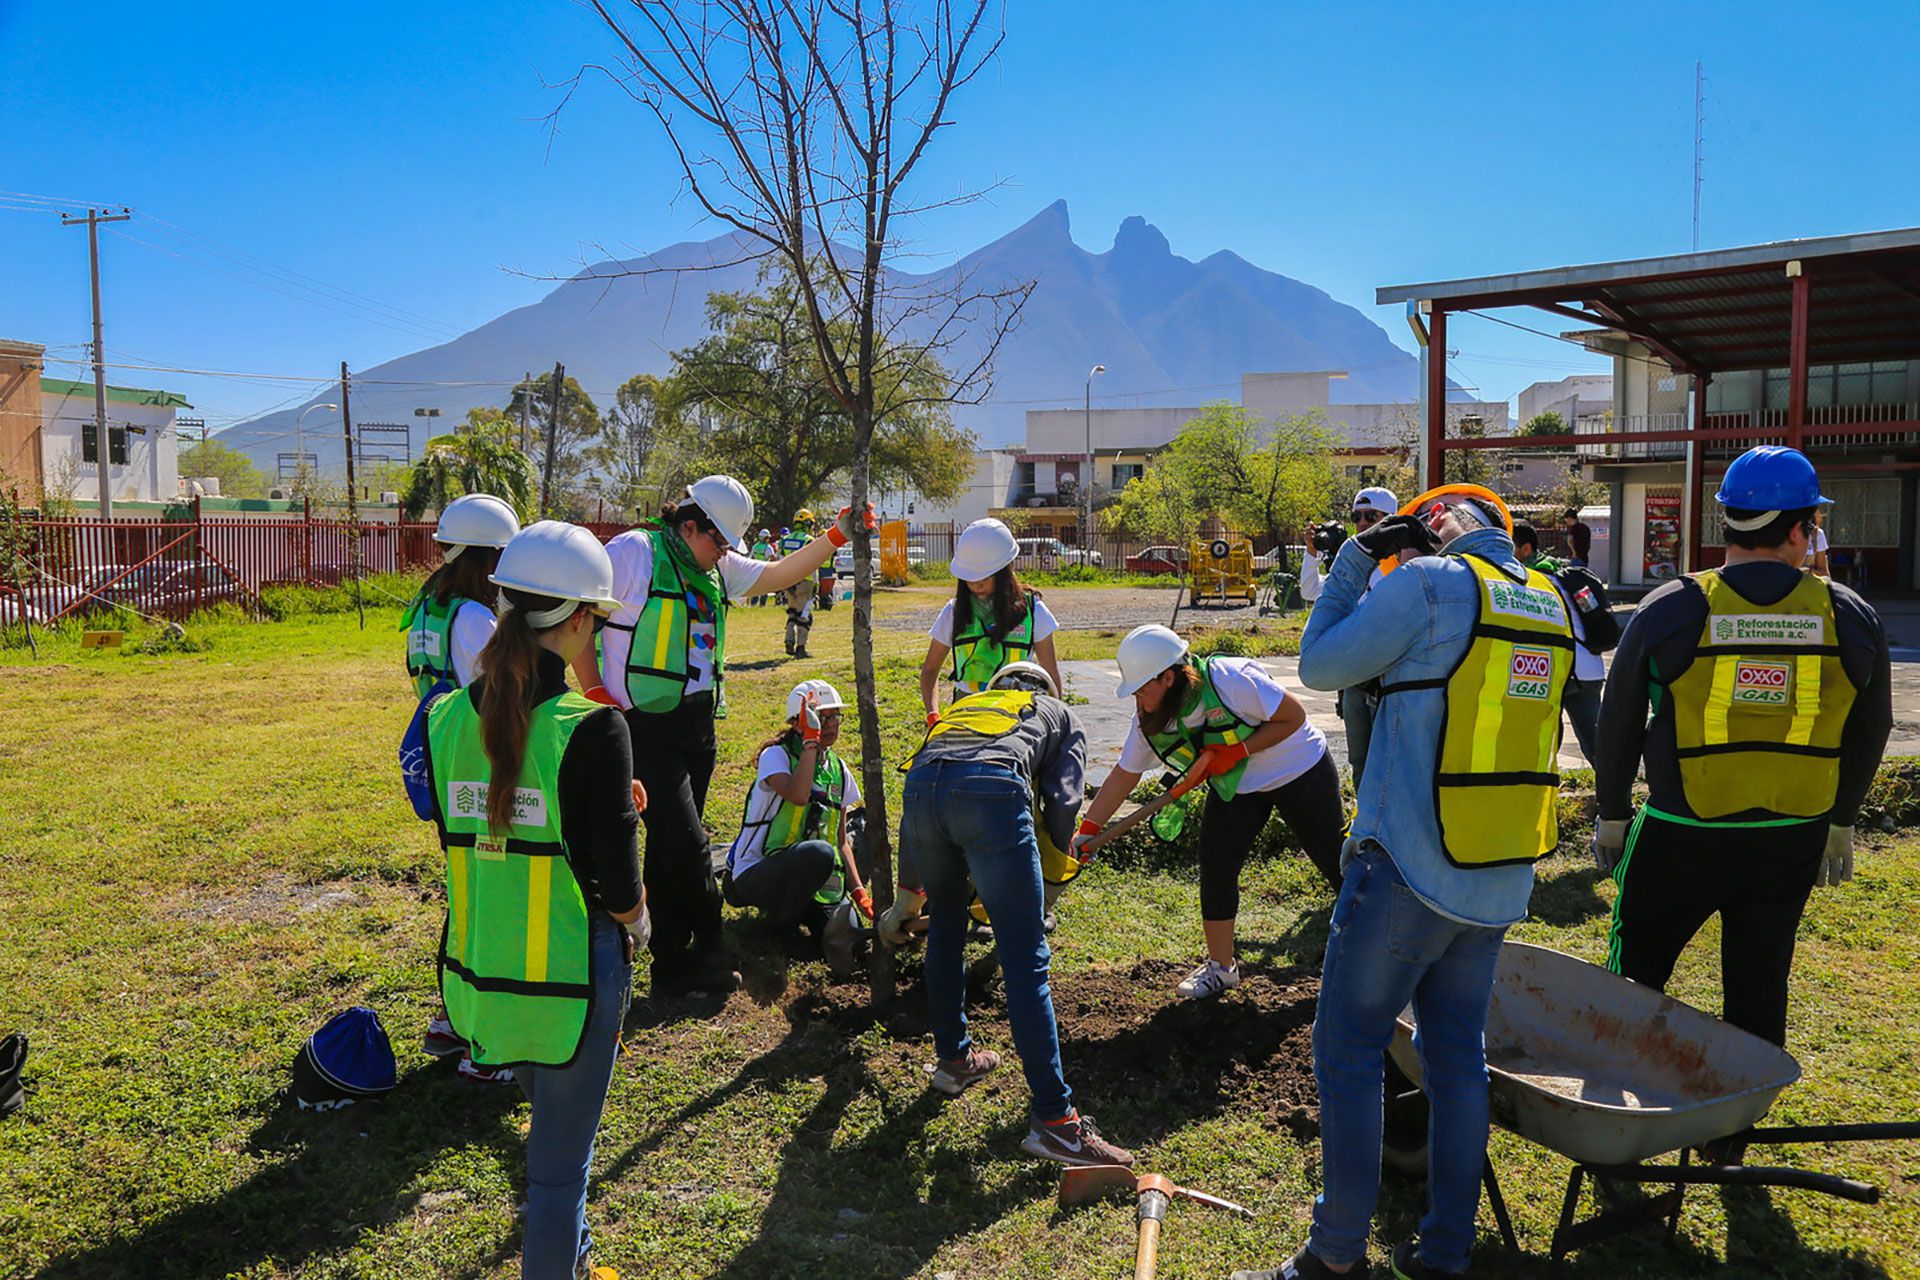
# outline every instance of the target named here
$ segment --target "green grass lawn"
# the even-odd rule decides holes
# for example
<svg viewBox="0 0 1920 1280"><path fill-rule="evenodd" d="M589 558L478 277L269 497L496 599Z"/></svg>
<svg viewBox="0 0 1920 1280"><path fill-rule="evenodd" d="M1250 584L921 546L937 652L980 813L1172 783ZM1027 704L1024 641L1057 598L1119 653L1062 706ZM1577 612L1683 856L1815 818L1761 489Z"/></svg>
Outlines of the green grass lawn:
<svg viewBox="0 0 1920 1280"><path fill-rule="evenodd" d="M0 1124L0 1276L516 1276L524 1108L516 1091L465 1089L420 1050L442 902L438 846L404 803L393 758L410 705L394 606L380 603L360 631L351 613L194 625L175 652L81 651L73 632L0 653L0 921L0 1029L33 1036L26 1110ZM864 983L830 984L820 964L783 962L756 923L729 925L750 980L725 1006L646 1000L644 967L596 1158L590 1212L599 1258L630 1277L1087 1277L1129 1274L1134 1224L1125 1204L1058 1212L1051 1170L1018 1154L1026 1097L1016 1068L952 1103L930 1093L916 962L906 960L898 1012L878 1025L863 1017ZM1329 900L1302 860L1280 847L1248 868L1242 932L1252 979L1209 1006L1176 1005L1169 984L1200 951L1196 875L1179 852L1136 845L1088 872L1061 903L1055 979L1069 1073L1082 1105L1149 1167L1254 1207L1252 1223L1177 1205L1166 1232L1160 1273L1175 1280L1276 1263L1301 1239L1317 1177L1304 1032ZM1920 994L1911 921L1920 901L1920 839L1887 836L1863 847L1854 883L1817 896L1802 930L1790 1043L1806 1073L1774 1112L1783 1123L1920 1116ZM1706 1275L1733 1266L1774 1277L1920 1276L1920 1146L1781 1149L1774 1157L1869 1180L1887 1192L1874 1208L1794 1192L1694 1191L1674 1249L1643 1237L1594 1248L1560 1268L1568 1276ZM794 681L823 674L851 693L848 606L821 618L807 663L780 658L778 609L741 610L730 627L730 706L709 816L721 840L731 837L754 753ZM403 1082L388 1101L321 1117L290 1111L277 1097L299 1041L333 1012L358 1002L377 1008L396 1042ZM1531 917L1513 936L1599 959L1613 887L1571 853L1547 863ZM1545 1251L1567 1164L1498 1132L1492 1149L1524 1239ZM918 633L878 629L889 755L917 739ZM1674 994L1716 1008L1717 940L1709 929L1684 958ZM1418 1220L1421 1188L1390 1179L1377 1229L1376 1258ZM1012 1047L992 992L975 1023L989 1047ZM1107 656L1116 637L1076 634L1074 656ZM1484 1207L1482 1269L1499 1265ZM881 609L924 605L903 593Z"/></svg>

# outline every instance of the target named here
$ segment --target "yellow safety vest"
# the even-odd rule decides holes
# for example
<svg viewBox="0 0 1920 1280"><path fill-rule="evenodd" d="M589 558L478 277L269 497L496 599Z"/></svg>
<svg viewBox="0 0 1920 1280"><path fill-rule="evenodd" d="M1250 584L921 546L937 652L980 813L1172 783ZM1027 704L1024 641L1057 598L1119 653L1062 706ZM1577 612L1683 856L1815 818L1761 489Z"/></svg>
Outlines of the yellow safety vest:
<svg viewBox="0 0 1920 1280"><path fill-rule="evenodd" d="M1036 693L1018 690L991 690L962 697L950 705L928 732L927 739L962 731L981 737L999 737L1011 731L1031 710ZM1034 803L1033 827L1040 854L1044 901L1049 908L1061 889L1080 874L1083 864L1053 842L1040 816L1037 795ZM970 909L976 919L989 924L986 911L976 895ZM898 766L901 772L909 771L918 753Z"/></svg>
<svg viewBox="0 0 1920 1280"><path fill-rule="evenodd" d="M1436 817L1442 849L1451 864L1464 869L1533 863L1557 847L1557 754L1561 733L1561 698L1573 664L1573 638L1563 599L1545 574L1529 568L1518 582L1499 566L1475 555L1458 556L1474 572L1478 585L1477 610L1468 648L1444 682L1410 682L1382 687L1383 696L1412 687L1443 687L1446 703L1437 747L1434 780Z"/></svg>
<svg viewBox="0 0 1920 1280"><path fill-rule="evenodd" d="M1840 659L1831 588L1826 581L1809 573L1779 602L1761 606L1740 595L1713 569L1693 576L1709 607L1694 661L1670 684L1681 785L1688 805L1698 819L1708 820L1757 809L1789 817L1816 819L1832 808L1837 792L1842 731L1857 693Z"/></svg>

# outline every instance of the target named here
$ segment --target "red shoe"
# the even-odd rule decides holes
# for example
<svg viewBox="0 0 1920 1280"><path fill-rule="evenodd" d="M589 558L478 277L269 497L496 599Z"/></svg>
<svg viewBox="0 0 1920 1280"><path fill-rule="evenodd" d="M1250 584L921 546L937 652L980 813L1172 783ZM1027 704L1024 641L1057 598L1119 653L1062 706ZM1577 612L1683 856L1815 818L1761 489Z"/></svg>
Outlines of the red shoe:
<svg viewBox="0 0 1920 1280"><path fill-rule="evenodd" d="M470 1056L463 1056L457 1070L457 1078L463 1082L481 1085L510 1085L515 1083L511 1068L487 1066L474 1063Z"/></svg>
<svg viewBox="0 0 1920 1280"><path fill-rule="evenodd" d="M1032 1155L1067 1165L1112 1165L1131 1166L1134 1162L1134 1154L1109 1142L1099 1135L1091 1119L1075 1112L1058 1121L1044 1122L1037 1119L1031 1121L1029 1133L1022 1144L1022 1149Z"/></svg>
<svg viewBox="0 0 1920 1280"><path fill-rule="evenodd" d="M431 1018L423 1037L423 1046L426 1052L435 1057L444 1057L463 1052L467 1049L467 1042L455 1033L449 1021L443 1017Z"/></svg>

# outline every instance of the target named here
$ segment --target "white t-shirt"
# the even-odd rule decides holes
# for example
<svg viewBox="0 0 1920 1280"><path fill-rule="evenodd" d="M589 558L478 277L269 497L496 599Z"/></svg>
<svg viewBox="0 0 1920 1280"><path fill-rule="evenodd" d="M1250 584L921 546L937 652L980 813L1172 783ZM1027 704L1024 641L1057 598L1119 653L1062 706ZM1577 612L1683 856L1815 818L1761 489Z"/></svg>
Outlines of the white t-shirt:
<svg viewBox="0 0 1920 1280"><path fill-rule="evenodd" d="M1803 562L1804 565L1811 566L1814 562L1816 556L1829 550L1829 540L1823 528L1816 526L1809 544L1809 549Z"/></svg>
<svg viewBox="0 0 1920 1280"><path fill-rule="evenodd" d="M794 767L783 747L771 744L759 756L755 780L750 789L743 826L729 850L726 863L732 875L737 876L763 860L768 825L781 800L768 784L770 779L791 773ZM855 766L847 764L842 810L850 811L860 803L860 795Z"/></svg>
<svg viewBox="0 0 1920 1280"><path fill-rule="evenodd" d="M632 629L645 605L654 567L651 535L645 530L631 530L614 537L606 546L613 568L613 595L623 603L601 634L603 684L624 709L632 706L626 690L625 670L632 641ZM714 621L695 621L692 627L693 644L687 652L690 678L684 690L688 694L712 691L714 685L712 655L717 633ZM767 565L731 549L726 551L717 565L729 602L750 597Z"/></svg>
<svg viewBox="0 0 1920 1280"><path fill-rule="evenodd" d="M1211 664L1215 689L1223 705L1242 721L1254 727L1273 718L1290 696L1257 660L1242 658L1215 658ZM1236 792L1247 793L1271 790L1289 783L1317 764L1326 751L1325 739L1309 718L1293 735L1250 756ZM1166 768L1147 740L1136 716L1127 733L1118 766L1130 773L1153 776ZM1182 720L1188 728L1198 728L1205 721L1203 704Z"/></svg>
<svg viewBox="0 0 1920 1280"><path fill-rule="evenodd" d="M457 685L464 688L480 674L478 656L497 628L498 620L494 612L482 603L468 600L456 611L449 628L452 654L452 668Z"/></svg>

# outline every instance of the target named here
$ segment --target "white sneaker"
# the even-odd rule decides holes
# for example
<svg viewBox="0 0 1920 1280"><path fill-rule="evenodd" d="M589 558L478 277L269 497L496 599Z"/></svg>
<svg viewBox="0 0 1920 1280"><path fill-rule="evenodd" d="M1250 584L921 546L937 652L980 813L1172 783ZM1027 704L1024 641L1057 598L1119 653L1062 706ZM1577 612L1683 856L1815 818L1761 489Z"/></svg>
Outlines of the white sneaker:
<svg viewBox="0 0 1920 1280"><path fill-rule="evenodd" d="M1182 999L1209 999L1240 984L1241 979L1237 967L1223 967L1210 958L1176 986L1176 992Z"/></svg>

